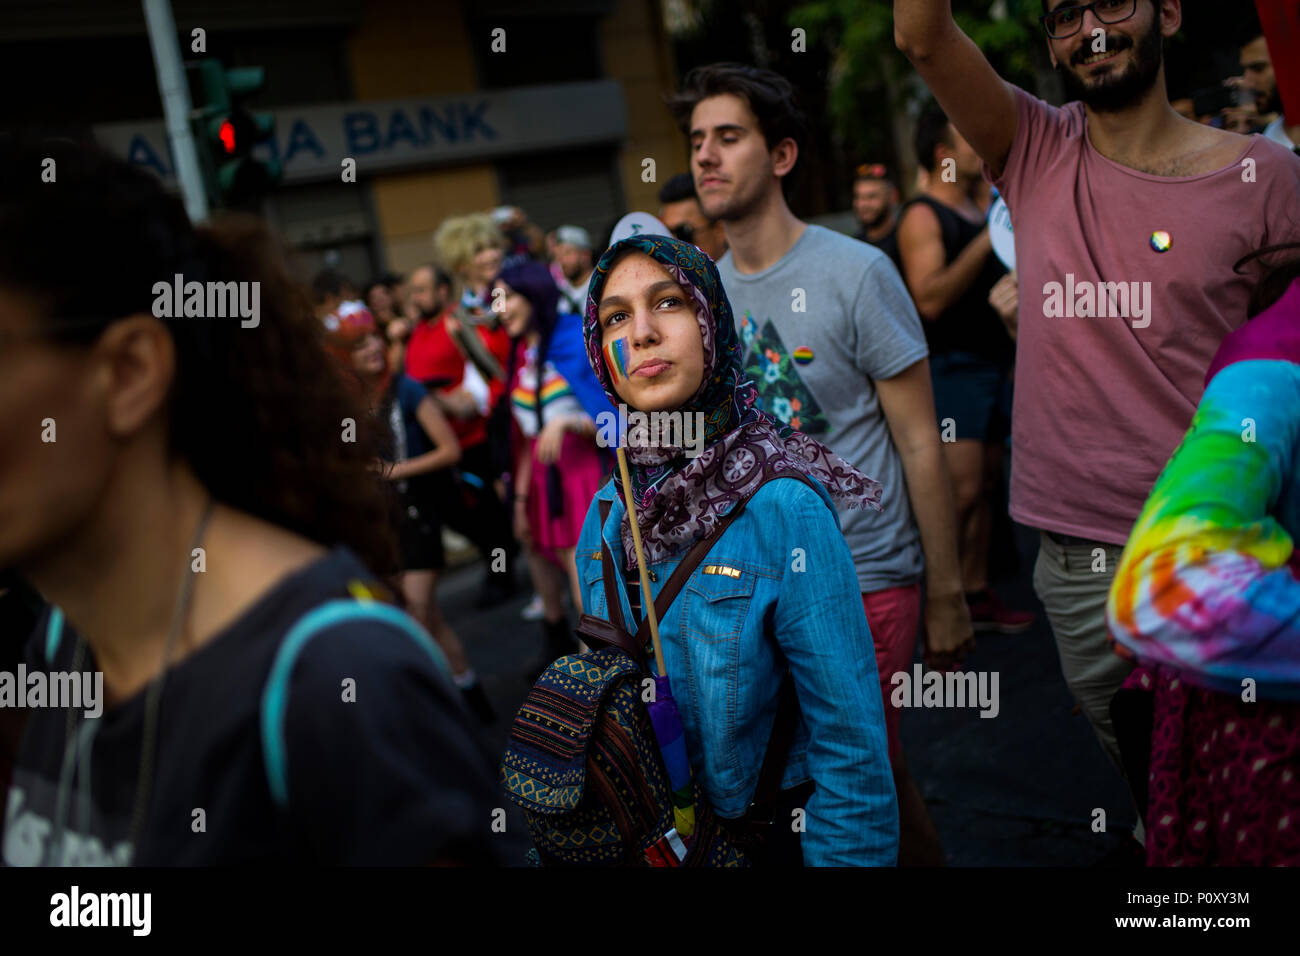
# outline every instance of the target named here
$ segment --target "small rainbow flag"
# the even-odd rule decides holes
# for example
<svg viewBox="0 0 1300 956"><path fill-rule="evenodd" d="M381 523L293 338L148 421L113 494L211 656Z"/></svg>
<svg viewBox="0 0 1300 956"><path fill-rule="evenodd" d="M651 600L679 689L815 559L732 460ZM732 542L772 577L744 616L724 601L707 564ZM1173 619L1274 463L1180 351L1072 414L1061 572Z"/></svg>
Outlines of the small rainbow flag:
<svg viewBox="0 0 1300 956"><path fill-rule="evenodd" d="M798 347L793 352L793 358L796 363L804 366L813 360L814 354L810 347Z"/></svg>
<svg viewBox="0 0 1300 956"><path fill-rule="evenodd" d="M627 338L619 338L603 347L603 353L612 383L616 385L628 379L627 364Z"/></svg>

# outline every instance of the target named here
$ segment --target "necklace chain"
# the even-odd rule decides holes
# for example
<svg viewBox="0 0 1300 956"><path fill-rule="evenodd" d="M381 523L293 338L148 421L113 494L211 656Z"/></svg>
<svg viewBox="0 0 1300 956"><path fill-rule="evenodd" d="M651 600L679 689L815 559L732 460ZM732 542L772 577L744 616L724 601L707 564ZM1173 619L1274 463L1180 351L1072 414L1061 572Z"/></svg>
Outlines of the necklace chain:
<svg viewBox="0 0 1300 956"><path fill-rule="evenodd" d="M147 687L140 760L127 844L134 861L151 794L156 753L158 717L162 691L175 644L186 622L193 592L195 574L191 559L194 550L200 546L211 518L214 504L210 496L206 501L191 542L164 646L161 670ZM66 725L65 752L56 805L56 820L47 862L51 864L53 855L64 837L66 807L72 782L70 770L75 759L74 748L78 747L79 727L75 709L69 708ZM78 635L73 658L73 673L79 671L86 655L86 645L83 638ZM89 829L89 819L82 819L83 829ZM80 786L89 786L84 776L78 782ZM88 805L91 795L88 791L84 798Z"/></svg>

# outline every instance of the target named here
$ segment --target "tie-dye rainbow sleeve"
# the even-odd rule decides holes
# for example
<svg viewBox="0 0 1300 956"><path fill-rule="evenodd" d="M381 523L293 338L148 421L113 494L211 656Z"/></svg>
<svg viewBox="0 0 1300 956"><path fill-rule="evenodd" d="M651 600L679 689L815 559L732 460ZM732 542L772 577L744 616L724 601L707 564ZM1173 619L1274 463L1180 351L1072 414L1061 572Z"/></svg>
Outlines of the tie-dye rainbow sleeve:
<svg viewBox="0 0 1300 956"><path fill-rule="evenodd" d="M1249 360L1226 366L1209 382L1190 429L1156 483L1128 541L1109 595L1108 621L1113 639L1143 662L1165 664L1182 670L1191 682L1239 695L1246 677L1254 680L1259 699L1300 699L1300 582L1293 571L1293 536L1278 518L1280 499L1286 502L1289 530L1294 533L1297 443L1300 438L1300 364L1277 360Z"/></svg>

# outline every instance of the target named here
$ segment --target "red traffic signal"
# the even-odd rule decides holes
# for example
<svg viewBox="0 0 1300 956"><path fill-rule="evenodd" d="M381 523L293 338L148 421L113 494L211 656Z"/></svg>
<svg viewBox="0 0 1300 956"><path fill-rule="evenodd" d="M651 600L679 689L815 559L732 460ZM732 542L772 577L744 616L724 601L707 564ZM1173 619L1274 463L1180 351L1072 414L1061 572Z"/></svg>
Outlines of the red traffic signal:
<svg viewBox="0 0 1300 956"><path fill-rule="evenodd" d="M225 151L229 155L234 155L236 151L236 133L234 123L228 118L221 122L218 132L218 137Z"/></svg>

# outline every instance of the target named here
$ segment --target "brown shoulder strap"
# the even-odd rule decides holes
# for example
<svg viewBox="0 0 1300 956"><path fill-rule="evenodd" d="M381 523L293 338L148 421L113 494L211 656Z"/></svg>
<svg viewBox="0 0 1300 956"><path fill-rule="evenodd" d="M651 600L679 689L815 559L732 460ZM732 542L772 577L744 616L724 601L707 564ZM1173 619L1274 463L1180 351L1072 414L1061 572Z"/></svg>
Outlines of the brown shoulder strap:
<svg viewBox="0 0 1300 956"><path fill-rule="evenodd" d="M605 499L599 502L602 531L601 540L602 577L605 590L608 620L603 628L593 622L580 626L579 630L607 643L614 643L626 650L625 642L607 631L609 626L628 634L621 604L622 590L616 564L603 535L603 527L612 508L612 501ZM672 602L718 538L745 508L746 500L741 500L721 519L713 531L694 545L662 588L654 603L658 621L662 620ZM644 648L649 639L648 616L642 618L635 635L628 636L636 651L628 651L638 660L646 657Z"/></svg>
<svg viewBox="0 0 1300 956"><path fill-rule="evenodd" d="M711 533L699 541L690 549L656 596L654 604L658 621L662 621L673 601L716 542L745 509L748 498L739 500L729 512L720 519ZM643 645L650 639L648 615L641 620L635 635L638 642Z"/></svg>
<svg viewBox="0 0 1300 956"><path fill-rule="evenodd" d="M776 715L760 772L755 794L745 818L754 823L772 823L772 806L778 793L790 750L798 727L799 707L792 674L787 672L781 688Z"/></svg>

